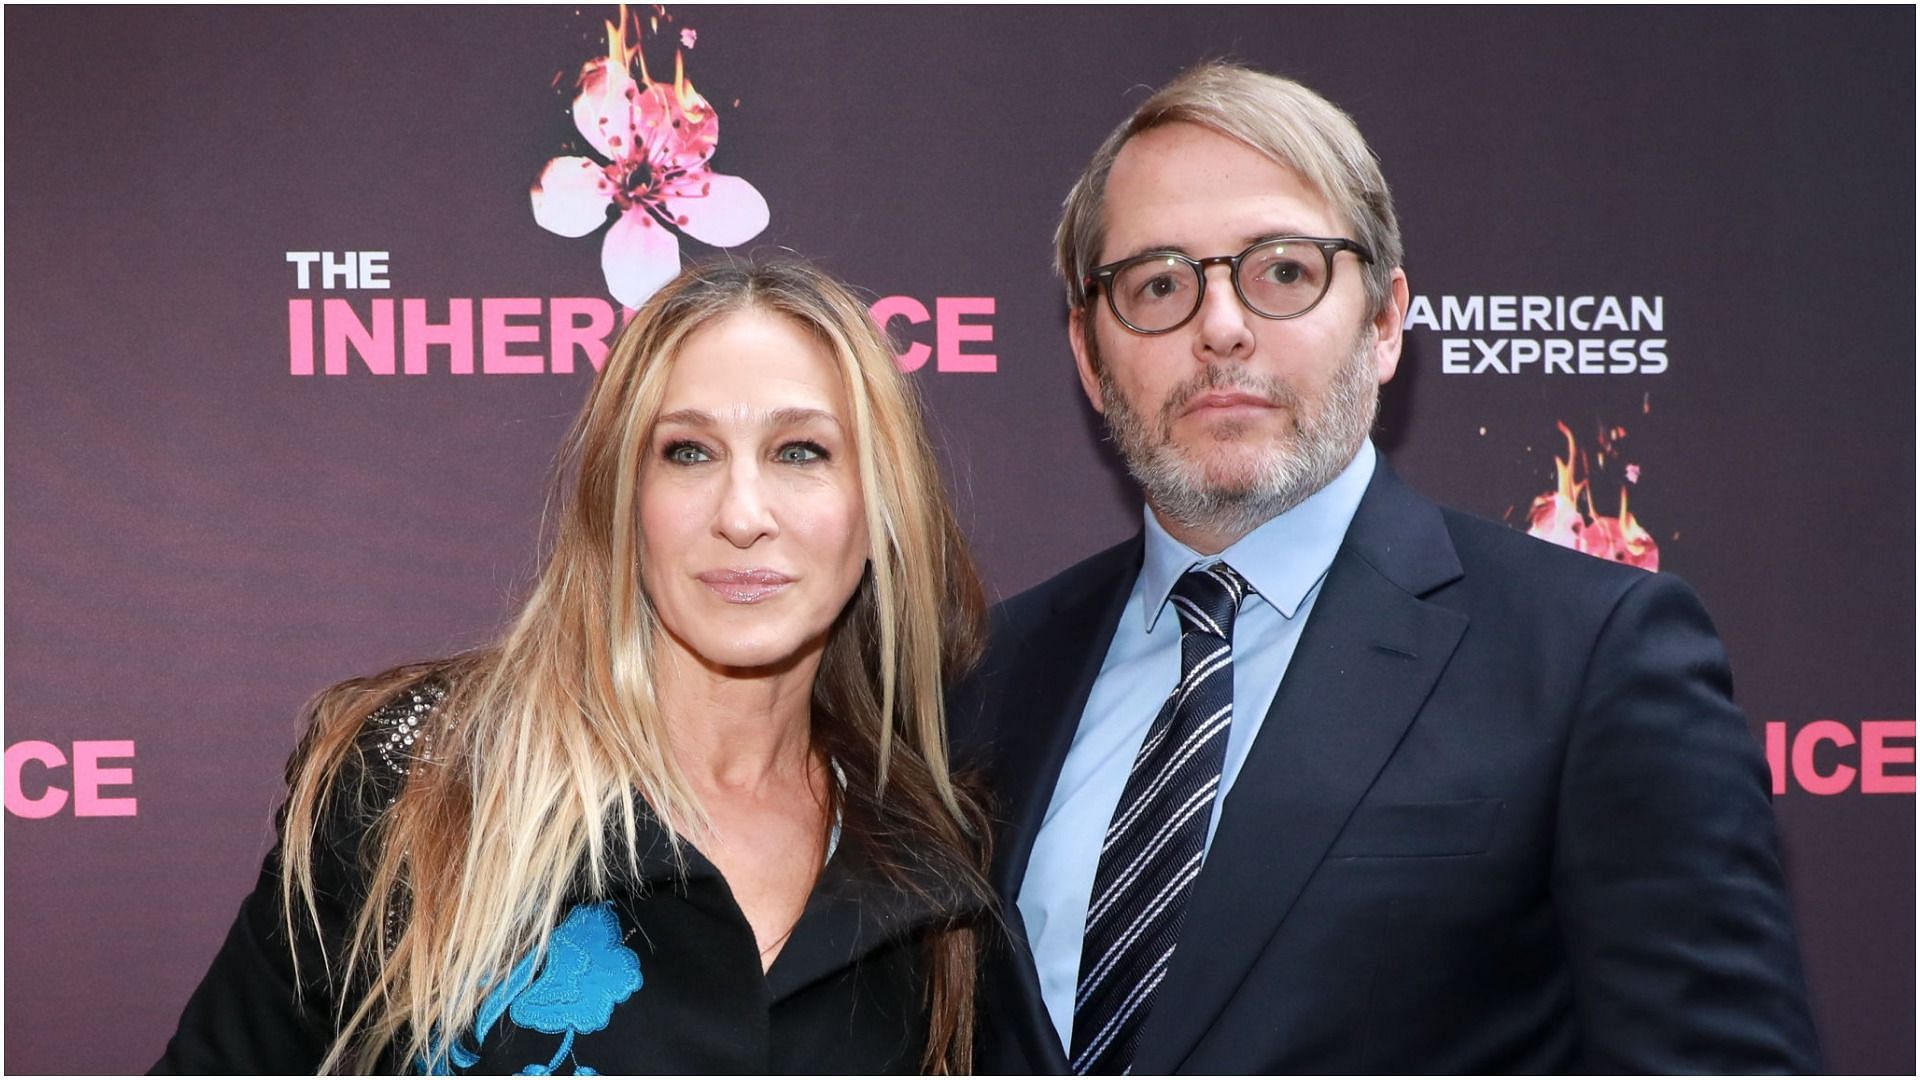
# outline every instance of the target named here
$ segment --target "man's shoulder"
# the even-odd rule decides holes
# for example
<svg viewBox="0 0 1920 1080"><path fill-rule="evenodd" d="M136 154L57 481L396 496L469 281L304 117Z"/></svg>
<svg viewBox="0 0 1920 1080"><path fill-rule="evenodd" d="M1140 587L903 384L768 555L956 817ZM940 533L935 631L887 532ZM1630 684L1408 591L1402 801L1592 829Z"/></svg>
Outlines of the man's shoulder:
<svg viewBox="0 0 1920 1080"><path fill-rule="evenodd" d="M1097 591L1130 588L1140 560L1143 539L1137 534L1086 558L994 606L991 617L995 638L1022 632L1044 622L1056 611Z"/></svg>
<svg viewBox="0 0 1920 1080"><path fill-rule="evenodd" d="M962 760L981 753L1000 735L1002 721L1016 713L1002 708L1005 694L1028 673L1041 655L1057 660L1064 655L1082 655L1081 650L1107 647L1084 625L1062 627L1057 620L1071 617L1076 610L1085 617L1089 601L1099 598L1108 603L1122 603L1139 569L1143 538L1137 534L1071 566L995 605L990 614L990 630L985 654L967 677L950 687L947 715L952 739Z"/></svg>
<svg viewBox="0 0 1920 1080"><path fill-rule="evenodd" d="M1478 569L1483 575L1501 571L1566 582L1570 587L1628 588L1645 577L1645 569L1584 553L1532 535L1514 527L1442 504L1438 508L1464 568L1471 576Z"/></svg>
<svg viewBox="0 0 1920 1080"><path fill-rule="evenodd" d="M1440 505L1439 511L1463 572L1456 586L1433 597L1437 602L1503 623L1556 628L1556 633L1597 634L1629 596L1684 596L1693 605L1700 603L1691 586L1675 574L1650 572L1643 568L1574 550L1461 510Z"/></svg>
<svg viewBox="0 0 1920 1080"><path fill-rule="evenodd" d="M1343 550L1371 564L1400 585L1424 597L1438 592L1485 598L1511 595L1515 597L1620 595L1648 578L1644 569L1566 548L1507 525L1437 502L1410 486L1382 459L1343 543Z"/></svg>

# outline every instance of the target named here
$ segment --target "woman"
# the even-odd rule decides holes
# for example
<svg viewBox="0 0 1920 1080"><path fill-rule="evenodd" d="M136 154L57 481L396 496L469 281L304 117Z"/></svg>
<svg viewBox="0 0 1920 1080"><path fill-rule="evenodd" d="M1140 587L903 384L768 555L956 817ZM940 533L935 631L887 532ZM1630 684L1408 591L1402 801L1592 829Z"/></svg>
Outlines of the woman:
<svg viewBox="0 0 1920 1080"><path fill-rule="evenodd" d="M689 270L661 291L619 336L566 446L554 550L511 630L491 649L343 684L322 695L291 766L281 840L157 1068L162 1071L811 1072L968 1071L976 948L986 901L983 815L947 772L940 687L978 652L982 593L947 505L911 392L862 304L816 270L785 263Z"/></svg>

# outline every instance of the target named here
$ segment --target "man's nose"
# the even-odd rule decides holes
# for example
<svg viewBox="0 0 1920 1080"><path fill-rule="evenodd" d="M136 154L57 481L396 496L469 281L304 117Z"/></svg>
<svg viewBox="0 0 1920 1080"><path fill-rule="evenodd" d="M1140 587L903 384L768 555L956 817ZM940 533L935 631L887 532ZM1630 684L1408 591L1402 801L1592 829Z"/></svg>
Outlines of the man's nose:
<svg viewBox="0 0 1920 1080"><path fill-rule="evenodd" d="M1205 362L1243 359L1251 354L1254 341L1252 320L1259 318L1244 305L1233 285L1231 267L1225 264L1205 267L1206 287L1200 310L1195 316L1197 327L1195 350L1197 358Z"/></svg>
<svg viewBox="0 0 1920 1080"><path fill-rule="evenodd" d="M736 547L744 549L763 539L777 534L778 528L766 487L767 480L758 462L750 459L736 459L727 470L725 485L715 517L715 532Z"/></svg>

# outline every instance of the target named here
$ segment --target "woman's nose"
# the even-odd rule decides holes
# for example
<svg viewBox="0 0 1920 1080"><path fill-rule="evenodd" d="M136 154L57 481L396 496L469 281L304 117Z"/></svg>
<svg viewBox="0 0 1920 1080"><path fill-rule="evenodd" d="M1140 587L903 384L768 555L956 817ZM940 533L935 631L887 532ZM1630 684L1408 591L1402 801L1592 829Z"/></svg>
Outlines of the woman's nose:
<svg viewBox="0 0 1920 1080"><path fill-rule="evenodd" d="M765 486L766 481L757 462L737 461L727 470L725 485L715 519L715 532L735 546L745 549L763 538L777 534L777 526Z"/></svg>

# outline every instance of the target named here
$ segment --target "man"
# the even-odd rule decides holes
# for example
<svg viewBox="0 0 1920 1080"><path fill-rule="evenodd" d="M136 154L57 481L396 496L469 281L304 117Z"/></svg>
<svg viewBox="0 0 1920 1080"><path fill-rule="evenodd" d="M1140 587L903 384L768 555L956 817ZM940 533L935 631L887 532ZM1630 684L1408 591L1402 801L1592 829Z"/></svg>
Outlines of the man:
<svg viewBox="0 0 1920 1080"><path fill-rule="evenodd" d="M1000 606L987 659L954 706L957 739L982 753L1005 819L993 871L1015 948L989 965L980 1067L1016 1072L1317 1072L1812 1071L1818 1066L1759 751L1731 696L1727 660L1703 607L1678 580L1579 555L1431 504L1400 483L1368 441L1379 389L1396 371L1409 295L1391 199L1372 154L1346 114L1298 84L1228 65L1203 65L1158 92L1105 142L1069 196L1057 239L1079 379L1145 494L1144 532Z"/></svg>

